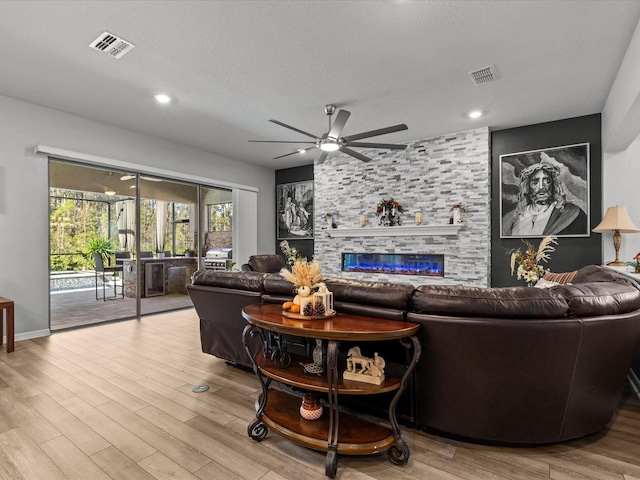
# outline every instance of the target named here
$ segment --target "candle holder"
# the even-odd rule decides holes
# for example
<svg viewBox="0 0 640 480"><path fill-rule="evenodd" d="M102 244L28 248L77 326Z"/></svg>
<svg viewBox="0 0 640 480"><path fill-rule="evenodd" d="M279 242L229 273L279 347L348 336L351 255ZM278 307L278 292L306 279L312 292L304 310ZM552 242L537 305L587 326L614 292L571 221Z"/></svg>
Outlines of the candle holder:
<svg viewBox="0 0 640 480"><path fill-rule="evenodd" d="M417 212L415 215L415 224L417 225L421 225L422 223L422 217L421 212Z"/></svg>

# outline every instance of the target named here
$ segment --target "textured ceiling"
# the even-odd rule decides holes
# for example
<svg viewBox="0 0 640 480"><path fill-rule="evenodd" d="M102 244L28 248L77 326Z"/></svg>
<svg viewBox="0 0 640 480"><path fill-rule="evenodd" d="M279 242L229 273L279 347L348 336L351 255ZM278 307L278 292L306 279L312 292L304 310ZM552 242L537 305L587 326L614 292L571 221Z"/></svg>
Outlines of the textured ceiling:
<svg viewBox="0 0 640 480"><path fill-rule="evenodd" d="M275 161L271 158L294 150L293 145L255 144L247 140L304 140L308 138L267 121L273 118L320 136L329 129L323 106L329 102L351 111L343 136L405 122L410 129L370 140L399 143L484 126L500 129L601 112L640 15L640 1L121 1L0 1L0 93L98 121L188 145L229 157L277 169L311 163L312 157L296 154ZM119 61L87 47L105 29L137 45ZM497 82L474 86L467 72L494 64L499 74ZM151 96L160 90L176 97L170 106L157 105ZM486 114L478 120L468 120L466 113L477 108Z"/></svg>

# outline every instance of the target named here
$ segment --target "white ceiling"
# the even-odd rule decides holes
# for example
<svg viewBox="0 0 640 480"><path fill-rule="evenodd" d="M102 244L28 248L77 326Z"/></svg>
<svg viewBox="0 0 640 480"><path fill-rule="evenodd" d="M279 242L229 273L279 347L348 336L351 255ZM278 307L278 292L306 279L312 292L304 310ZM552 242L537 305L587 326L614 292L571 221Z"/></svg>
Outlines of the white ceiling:
<svg viewBox="0 0 640 480"><path fill-rule="evenodd" d="M342 136L406 122L408 130L368 140L401 143L484 126L501 129L601 112L640 15L640 1L155 1L0 1L0 94L5 95L271 168L284 168L311 163L313 157L297 154L276 161L271 158L296 150L291 145L257 144L247 140L304 140L308 138L267 121L273 118L319 136L329 129L323 106L329 102L352 112ZM118 61L87 46L105 29L137 45ZM496 82L474 86L467 72L494 64L500 76ZM156 104L151 95L160 91L174 95L175 101L167 107ZM469 120L467 113L478 108L486 114L478 120Z"/></svg>

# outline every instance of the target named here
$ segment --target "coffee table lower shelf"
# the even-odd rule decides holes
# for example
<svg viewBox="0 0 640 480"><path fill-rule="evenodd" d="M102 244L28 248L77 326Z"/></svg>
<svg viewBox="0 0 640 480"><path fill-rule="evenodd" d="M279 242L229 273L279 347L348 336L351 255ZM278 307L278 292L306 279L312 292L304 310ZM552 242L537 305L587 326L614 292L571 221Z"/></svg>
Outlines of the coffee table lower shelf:
<svg viewBox="0 0 640 480"><path fill-rule="evenodd" d="M299 412L301 401L299 397L277 390L270 389L268 393L268 401L262 414L261 420L269 428L280 435L300 445L319 451L328 451L329 418L329 409L325 407L323 414L318 420L309 421L302 418ZM395 439L391 429L367 421L359 417L340 412L340 426L338 437L337 454L358 455L374 454L386 451L394 444Z"/></svg>

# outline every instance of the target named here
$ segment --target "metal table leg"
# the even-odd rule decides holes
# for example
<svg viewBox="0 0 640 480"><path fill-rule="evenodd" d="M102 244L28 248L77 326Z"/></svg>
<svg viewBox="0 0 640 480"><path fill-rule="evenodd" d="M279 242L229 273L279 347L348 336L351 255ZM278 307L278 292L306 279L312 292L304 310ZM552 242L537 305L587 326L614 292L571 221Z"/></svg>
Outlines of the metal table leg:
<svg viewBox="0 0 640 480"><path fill-rule="evenodd" d="M268 428L262 421L262 414L266 405L267 401L268 388L270 383L270 379L265 382L260 374L254 358L254 353L250 351L249 344L249 338L256 335L263 337L263 345L264 341L263 332L261 328L248 324L243 331L243 343L246 351L252 362L253 370L261 385L262 389L262 394L258 399L256 403L256 418L248 425L247 432L249 437L254 440L259 442L265 438L268 432Z"/></svg>
<svg viewBox="0 0 640 480"><path fill-rule="evenodd" d="M389 410L389 419L393 432L395 440L394 444L391 446L387 452L388 457L391 462L398 465L407 464L410 454L409 448L405 441L401 438L401 433L396 416L396 407L399 399L406 387L407 382L421 355L421 346L419 341L416 336L412 336L407 339L400 339L399 341L405 348L410 349L413 347L413 354L412 359L406 371L401 380L400 387L390 403Z"/></svg>
<svg viewBox="0 0 640 480"><path fill-rule="evenodd" d="M328 341L327 356L327 374L328 384L329 416L328 449L327 451L325 475L331 478L335 477L337 470L337 453L339 425L338 396L338 370L337 366L338 348L338 342L334 340Z"/></svg>

